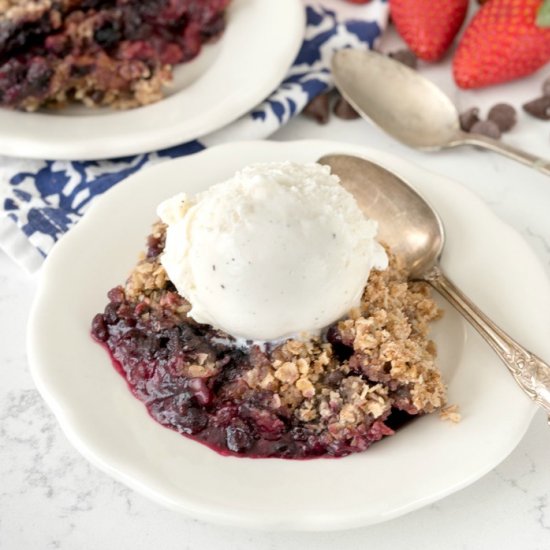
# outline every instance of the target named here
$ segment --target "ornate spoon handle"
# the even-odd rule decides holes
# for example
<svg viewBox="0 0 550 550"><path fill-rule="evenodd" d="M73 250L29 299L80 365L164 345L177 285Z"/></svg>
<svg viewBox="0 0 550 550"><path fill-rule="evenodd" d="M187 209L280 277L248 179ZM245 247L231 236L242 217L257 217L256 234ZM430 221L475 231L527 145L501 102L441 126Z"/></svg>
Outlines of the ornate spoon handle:
<svg viewBox="0 0 550 550"><path fill-rule="evenodd" d="M461 136L463 140L462 143L485 148L501 154L521 163L525 164L550 177L550 160L539 157L505 143L496 140L486 136L475 134L469 134L465 133Z"/></svg>
<svg viewBox="0 0 550 550"><path fill-rule="evenodd" d="M445 276L440 266L435 265L422 278L432 286L456 308L474 327L493 349L505 364L518 384L529 397L540 405L549 416L550 424L550 366L538 357L521 346L491 320Z"/></svg>

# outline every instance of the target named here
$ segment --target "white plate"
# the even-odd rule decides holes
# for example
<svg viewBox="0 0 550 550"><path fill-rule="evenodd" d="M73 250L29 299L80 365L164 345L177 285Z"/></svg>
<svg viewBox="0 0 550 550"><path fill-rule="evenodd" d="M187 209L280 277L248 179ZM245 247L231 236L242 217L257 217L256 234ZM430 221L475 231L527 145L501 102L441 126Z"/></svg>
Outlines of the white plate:
<svg viewBox="0 0 550 550"><path fill-rule="evenodd" d="M200 137L224 126L245 113L268 96L281 82L299 50L303 37L305 25L304 7L301 0L278 0L272 3L261 0L233 0L228 11L227 28L217 44L205 46L197 59L176 69L174 86L169 96L155 104L125 111L71 107L60 111L28 113L0 109L0 150L3 154L22 157L79 160L106 158L140 153L174 145Z"/></svg>
<svg viewBox="0 0 550 550"><path fill-rule="evenodd" d="M454 280L501 325L535 352L550 358L547 328L550 324L550 286L539 263L518 233L495 217L479 199L457 184L390 155L341 143L307 141L284 143L254 142L226 145L150 168L128 179L98 200L78 225L54 249L46 261L29 325L28 350L34 379L73 445L98 467L161 504L203 520L255 528L321 530L347 528L383 521L426 505L475 481L505 458L520 441L536 409L520 390L486 344L449 307L434 334L440 351L440 363L449 384L450 402L459 404L464 419L456 426L439 420L437 415L421 418L365 452L341 459L299 461L222 457L206 447L157 424L130 391L104 351L89 335L91 318L105 307L107 290L123 281L134 263L155 216L155 207L161 200L181 190L194 193L224 179L246 163L276 160L312 161L331 151L364 155L401 173L431 201L441 215L449 235L443 263Z"/></svg>

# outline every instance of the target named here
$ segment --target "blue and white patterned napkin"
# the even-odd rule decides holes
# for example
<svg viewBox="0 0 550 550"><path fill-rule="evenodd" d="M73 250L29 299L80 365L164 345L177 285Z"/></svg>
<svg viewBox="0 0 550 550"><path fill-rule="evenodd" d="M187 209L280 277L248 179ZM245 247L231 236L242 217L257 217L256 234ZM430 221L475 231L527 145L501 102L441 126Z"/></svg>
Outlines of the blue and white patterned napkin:
<svg viewBox="0 0 550 550"><path fill-rule="evenodd" d="M165 160L191 154L218 143L266 138L300 112L310 100L331 87L330 59L334 51L346 47L371 47L386 26L388 11L386 0L374 0L362 6L353 6L342 0L322 0L318 2L306 0L307 24L303 43L298 55L283 82L265 101L239 120L208 136L163 150L130 157L97 161L44 161L9 158L0 156L0 246L18 263L30 272L37 270L57 240L81 218L94 199L125 178L143 168Z"/></svg>

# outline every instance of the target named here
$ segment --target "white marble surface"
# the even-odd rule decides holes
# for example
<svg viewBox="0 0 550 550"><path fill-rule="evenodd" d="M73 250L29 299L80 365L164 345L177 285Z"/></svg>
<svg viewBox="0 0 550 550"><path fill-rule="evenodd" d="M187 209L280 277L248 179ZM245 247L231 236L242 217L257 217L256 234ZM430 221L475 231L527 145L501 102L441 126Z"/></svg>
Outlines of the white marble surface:
<svg viewBox="0 0 550 550"><path fill-rule="evenodd" d="M34 388L29 372L25 350L25 326L37 279L24 274L0 252L0 548L8 550L77 549L202 549L285 550L374 548L381 549L409 548L440 549L549 549L550 542L550 429L543 414L538 413L522 442L504 462L475 484L424 509L387 523L347 532L321 533L259 533L204 524L163 509L93 468L68 443L51 414ZM299 118L279 132L274 139L327 138L369 145L401 155L427 168L454 178L478 194L494 212L518 230L536 253L550 278L550 179L493 154L464 149L427 155L407 149L361 121L345 122L335 120L323 127ZM461 106L473 104L488 105L498 99L505 99L517 105L535 95L543 74L519 83L476 94L458 94L451 88L448 70L444 66L425 71L445 88ZM532 121L520 115L520 124L508 137L510 142L550 158L550 124Z"/></svg>

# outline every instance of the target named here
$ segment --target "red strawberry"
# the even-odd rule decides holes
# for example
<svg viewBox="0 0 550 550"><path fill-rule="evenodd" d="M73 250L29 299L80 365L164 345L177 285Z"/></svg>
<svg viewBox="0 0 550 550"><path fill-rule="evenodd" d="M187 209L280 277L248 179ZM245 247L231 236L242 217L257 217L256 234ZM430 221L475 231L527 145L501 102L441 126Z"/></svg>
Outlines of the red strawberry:
<svg viewBox="0 0 550 550"><path fill-rule="evenodd" d="M499 83L525 76L535 71L550 61L550 27L541 26L548 14L546 10L550 9L550 0L489 0L478 12L467 27L453 59L453 74L457 85L462 88L476 88ZM539 23L536 22L539 13Z"/></svg>
<svg viewBox="0 0 550 550"><path fill-rule="evenodd" d="M390 0L390 10L392 19L399 33L411 49L418 57L427 61L435 61L441 58L448 49L459 30L465 18L468 6L468 0Z"/></svg>

